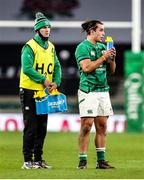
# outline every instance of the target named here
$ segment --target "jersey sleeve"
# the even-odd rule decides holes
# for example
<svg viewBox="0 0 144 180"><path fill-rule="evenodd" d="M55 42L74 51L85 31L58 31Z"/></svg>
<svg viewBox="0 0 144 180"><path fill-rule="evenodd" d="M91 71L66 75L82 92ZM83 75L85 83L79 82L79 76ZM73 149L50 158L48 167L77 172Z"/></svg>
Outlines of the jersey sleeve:
<svg viewBox="0 0 144 180"><path fill-rule="evenodd" d="M82 45L80 45L76 48L75 55L77 62L81 62L79 61L86 59L90 59L90 57L88 49L86 45L80 44Z"/></svg>
<svg viewBox="0 0 144 180"><path fill-rule="evenodd" d="M54 55L54 59L55 63L54 61L54 67L53 80L57 85L58 86L60 86L62 74L61 70L61 66L57 56L56 54L56 50L55 52Z"/></svg>

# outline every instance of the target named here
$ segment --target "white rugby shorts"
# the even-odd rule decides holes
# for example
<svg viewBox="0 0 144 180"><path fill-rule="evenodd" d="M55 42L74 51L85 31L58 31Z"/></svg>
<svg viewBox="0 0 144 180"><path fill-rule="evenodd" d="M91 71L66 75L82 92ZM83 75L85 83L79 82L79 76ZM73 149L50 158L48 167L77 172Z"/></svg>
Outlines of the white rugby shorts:
<svg viewBox="0 0 144 180"><path fill-rule="evenodd" d="M79 107L80 117L91 117L104 116L108 116L113 115L113 111L110 99L109 92L92 92L86 93L80 90L78 90L78 95Z"/></svg>

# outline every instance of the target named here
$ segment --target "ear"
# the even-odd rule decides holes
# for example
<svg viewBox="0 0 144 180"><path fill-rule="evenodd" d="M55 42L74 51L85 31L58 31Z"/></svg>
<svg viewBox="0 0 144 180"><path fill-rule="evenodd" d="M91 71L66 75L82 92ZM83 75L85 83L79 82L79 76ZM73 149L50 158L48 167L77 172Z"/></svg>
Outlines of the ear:
<svg viewBox="0 0 144 180"><path fill-rule="evenodd" d="M94 34L95 31L92 29L91 32L91 34Z"/></svg>

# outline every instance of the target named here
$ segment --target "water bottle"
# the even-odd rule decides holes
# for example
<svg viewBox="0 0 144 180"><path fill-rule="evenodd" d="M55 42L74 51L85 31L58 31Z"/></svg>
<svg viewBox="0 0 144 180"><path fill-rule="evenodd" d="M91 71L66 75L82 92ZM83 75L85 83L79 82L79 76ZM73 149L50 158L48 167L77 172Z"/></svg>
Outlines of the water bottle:
<svg viewBox="0 0 144 180"><path fill-rule="evenodd" d="M114 47L113 44L113 40L111 36L107 36L106 39L107 46L107 50L108 50ZM115 58L112 56L110 56L110 60L113 60Z"/></svg>
<svg viewBox="0 0 144 180"><path fill-rule="evenodd" d="M107 50L111 48L113 48L113 40L111 36L107 36L106 39L107 46Z"/></svg>

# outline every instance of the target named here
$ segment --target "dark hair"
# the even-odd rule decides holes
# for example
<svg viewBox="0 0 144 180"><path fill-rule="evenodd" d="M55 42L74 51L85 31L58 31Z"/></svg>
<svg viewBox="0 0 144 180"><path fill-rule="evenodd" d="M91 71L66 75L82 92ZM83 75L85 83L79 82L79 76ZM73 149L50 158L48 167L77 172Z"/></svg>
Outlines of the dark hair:
<svg viewBox="0 0 144 180"><path fill-rule="evenodd" d="M96 29L98 24L104 25L103 24L101 21L97 20L90 20L88 21L87 21L83 23L82 23L81 27L82 25L82 32L84 32L84 31L88 34L90 34L90 30L95 30Z"/></svg>

